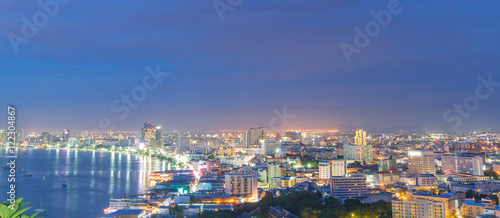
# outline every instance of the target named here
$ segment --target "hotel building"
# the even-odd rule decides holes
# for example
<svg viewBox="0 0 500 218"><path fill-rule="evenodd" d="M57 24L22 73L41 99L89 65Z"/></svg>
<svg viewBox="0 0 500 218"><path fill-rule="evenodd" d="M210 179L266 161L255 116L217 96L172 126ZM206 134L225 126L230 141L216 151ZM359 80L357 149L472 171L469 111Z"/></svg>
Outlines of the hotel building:
<svg viewBox="0 0 500 218"><path fill-rule="evenodd" d="M354 174L349 174L345 176L332 176L330 180L330 188L332 197L337 198L341 200L357 198L364 197L367 195L367 185L365 176L363 174L353 173Z"/></svg>

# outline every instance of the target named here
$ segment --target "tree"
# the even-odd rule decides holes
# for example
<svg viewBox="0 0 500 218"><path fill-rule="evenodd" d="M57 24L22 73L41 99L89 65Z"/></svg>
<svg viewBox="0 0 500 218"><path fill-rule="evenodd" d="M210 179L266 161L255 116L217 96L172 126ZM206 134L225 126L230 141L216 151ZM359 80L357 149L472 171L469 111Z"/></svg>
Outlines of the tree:
<svg viewBox="0 0 500 218"><path fill-rule="evenodd" d="M472 190L470 189L465 192L465 197L468 198L474 198L475 194L476 193Z"/></svg>
<svg viewBox="0 0 500 218"><path fill-rule="evenodd" d="M321 212L322 211L318 209L308 208L304 208L306 209L302 209L300 213L300 217L317 218L318 218L318 217Z"/></svg>
<svg viewBox="0 0 500 218"><path fill-rule="evenodd" d="M358 208L362 207L362 203L359 200L355 199L347 199L343 201L346 203L344 204L346 205L344 205L346 209L348 212L357 210Z"/></svg>
<svg viewBox="0 0 500 218"><path fill-rule="evenodd" d="M342 203L338 199L334 198L326 198L324 202L324 205L327 210L337 212L335 211L339 211L343 209Z"/></svg>
<svg viewBox="0 0 500 218"><path fill-rule="evenodd" d="M169 211L170 215L177 215L177 217L184 217L183 209L184 208L180 206L176 206L172 208L169 208Z"/></svg>
<svg viewBox="0 0 500 218"><path fill-rule="evenodd" d="M31 216L22 214L26 211L32 207L28 207L26 206L30 204L28 203L24 203L22 202L23 198L20 198L15 200L14 204L3 202L0 205L0 217L3 218L34 218L38 213L38 212L32 215Z"/></svg>
<svg viewBox="0 0 500 218"><path fill-rule="evenodd" d="M236 215L233 211L227 210L223 210L221 211L216 211L218 212L210 211L204 211L195 216L198 218L229 218L236 217Z"/></svg>

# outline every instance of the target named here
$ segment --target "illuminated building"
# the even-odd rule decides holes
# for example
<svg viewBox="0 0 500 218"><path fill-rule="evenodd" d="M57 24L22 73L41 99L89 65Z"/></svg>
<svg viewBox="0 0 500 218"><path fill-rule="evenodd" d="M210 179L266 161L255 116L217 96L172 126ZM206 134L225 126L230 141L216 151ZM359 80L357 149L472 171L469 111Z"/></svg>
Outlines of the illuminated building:
<svg viewBox="0 0 500 218"><path fill-rule="evenodd" d="M294 186L295 184L305 182L307 181L307 178L289 177L274 177L273 180L273 184L275 187L276 188L290 188Z"/></svg>
<svg viewBox="0 0 500 218"><path fill-rule="evenodd" d="M363 174L353 173L354 174L349 174L345 176L332 176L330 180L330 184L331 196L337 198L341 200L357 198L361 197L365 197L367 194L367 187L366 178Z"/></svg>
<svg viewBox="0 0 500 218"><path fill-rule="evenodd" d="M342 159L331 159L333 160L328 160L320 162L319 165L319 179L324 180L328 180L333 176L344 176L347 172L347 161Z"/></svg>
<svg viewBox="0 0 500 218"><path fill-rule="evenodd" d="M62 142L64 143L68 143L69 141L70 134L70 130L68 129L64 129L63 133L61 139L62 137Z"/></svg>
<svg viewBox="0 0 500 218"><path fill-rule="evenodd" d="M469 174L481 176L484 176L483 163L483 158L479 156L463 156L451 155L447 155L441 157L442 163L442 169L443 173L449 173L449 172Z"/></svg>
<svg viewBox="0 0 500 218"><path fill-rule="evenodd" d="M423 150L412 150L408 152L408 157L409 173L413 175L422 174L436 174L435 161L434 163L435 157L433 151Z"/></svg>
<svg viewBox="0 0 500 218"><path fill-rule="evenodd" d="M258 146L260 142L260 141L264 136L264 131L263 127L260 127L256 128L252 128L245 132L244 142L244 146L246 147L250 147L256 145Z"/></svg>
<svg viewBox="0 0 500 218"><path fill-rule="evenodd" d="M344 144L343 147L344 160L351 160L358 161L362 163L368 163L373 162L373 150L371 145L358 145Z"/></svg>
<svg viewBox="0 0 500 218"><path fill-rule="evenodd" d="M268 155L275 154L276 150L280 147L280 143L276 141L268 139L266 140L261 140L261 154L264 155Z"/></svg>
<svg viewBox="0 0 500 218"><path fill-rule="evenodd" d="M147 120L144 124L144 128L142 128L141 133L141 142L147 142L153 140L160 140L161 138L161 127L159 126L153 125L148 121Z"/></svg>
<svg viewBox="0 0 500 218"><path fill-rule="evenodd" d="M431 174L419 174L416 178L416 186L418 186L418 189L424 189L429 190L437 188L438 185L437 178L435 175Z"/></svg>
<svg viewBox="0 0 500 218"><path fill-rule="evenodd" d="M154 148L159 148L162 146L161 127L161 126L154 125L152 124L148 121L144 122L144 126L141 130L141 143L145 143L151 147Z"/></svg>
<svg viewBox="0 0 500 218"><path fill-rule="evenodd" d="M390 170L388 171L382 171L376 172L374 173L376 178L377 179L379 184L384 185L393 185L400 180L400 172L395 170Z"/></svg>
<svg viewBox="0 0 500 218"><path fill-rule="evenodd" d="M356 131L354 140L354 144L357 145L367 145L366 133L367 132L361 129L360 129Z"/></svg>
<svg viewBox="0 0 500 218"><path fill-rule="evenodd" d="M458 209L460 205L463 201L465 197L465 193L458 193L450 192L445 194L439 195L425 195L421 194L399 195L400 200L392 200L392 211L393 217L400 218L426 217L439 218L451 217L453 211Z"/></svg>
<svg viewBox="0 0 500 218"><path fill-rule="evenodd" d="M109 208L106 209L110 212L113 212L117 210L125 209L129 209L132 204L141 203L145 202L144 201L142 198L136 197L134 198L111 198L109 204Z"/></svg>
<svg viewBox="0 0 500 218"><path fill-rule="evenodd" d="M178 146L179 150L184 151L189 151L190 145L190 137L188 136L179 136L178 141Z"/></svg>
<svg viewBox="0 0 500 218"><path fill-rule="evenodd" d="M277 186L276 187L273 183L273 178L277 177L281 177L282 175L282 174L281 170L280 165L271 165L269 166L268 167L268 175L267 177L269 186L272 188L276 188Z"/></svg>
<svg viewBox="0 0 500 218"><path fill-rule="evenodd" d="M397 163L396 159L380 159L379 162L379 171L396 170L397 170Z"/></svg>
<svg viewBox="0 0 500 218"><path fill-rule="evenodd" d="M225 176L225 193L228 195L243 196L250 199L250 201L258 201L258 182L256 172L246 174L232 173L227 173Z"/></svg>
<svg viewBox="0 0 500 218"><path fill-rule="evenodd" d="M42 135L42 144L44 145L48 145L53 143L53 137L47 132L43 132Z"/></svg>
<svg viewBox="0 0 500 218"><path fill-rule="evenodd" d="M441 202L423 199L419 199L415 200L392 200L392 217L397 218L421 218L419 217L426 218L445 218L445 204Z"/></svg>
<svg viewBox="0 0 500 218"><path fill-rule="evenodd" d="M481 199L481 203L477 203L473 200L465 200L462 204L462 213L463 217L467 218L486 217L499 217L500 211L500 207L496 205L495 201L487 197L488 198L485 198Z"/></svg>
<svg viewBox="0 0 500 218"><path fill-rule="evenodd" d="M451 217L452 211L458 209L460 205L463 201L465 197L465 193L458 193L450 192L440 195L411 194L409 195L407 200L411 201L415 201L418 205L417 210L418 217ZM398 217L408 217L410 216L396 216ZM393 217L397 217L394 215L394 209L393 212ZM393 210L394 208L394 201L393 202Z"/></svg>
<svg viewBox="0 0 500 218"><path fill-rule="evenodd" d="M478 216L478 215L482 215L486 205L481 203L475 203L474 200L465 200L463 204L462 203L462 208L463 216L467 218L472 217L470 218L474 218Z"/></svg>

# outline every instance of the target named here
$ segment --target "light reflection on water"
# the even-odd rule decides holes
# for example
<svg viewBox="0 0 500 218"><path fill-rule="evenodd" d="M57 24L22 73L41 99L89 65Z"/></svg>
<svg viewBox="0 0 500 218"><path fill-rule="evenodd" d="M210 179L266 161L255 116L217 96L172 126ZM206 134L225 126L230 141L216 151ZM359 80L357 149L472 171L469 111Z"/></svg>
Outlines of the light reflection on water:
<svg viewBox="0 0 500 218"><path fill-rule="evenodd" d="M18 170L23 168L32 173L33 177L23 177L20 171L16 176L17 197L21 197L33 207L27 214L32 214L36 208L40 207L40 197L43 197L43 207L48 211L40 215L46 217L86 217L101 217L103 209L109 205L109 196L122 197L125 193L130 194L146 193L147 189L149 176L151 172L165 169L165 163L155 159L136 155L103 152L59 149L53 150L43 150L29 149L26 154L19 152L16 166ZM8 190L7 170L0 170L0 191L5 194ZM61 185L63 181L67 181L68 187L64 189ZM4 156L5 150L1 149L0 156ZM2 199L6 199L7 195L3 194ZM46 176L46 181L42 180L42 176ZM1 159L0 160L6 162L8 160ZM127 158L122 158L124 154Z"/></svg>

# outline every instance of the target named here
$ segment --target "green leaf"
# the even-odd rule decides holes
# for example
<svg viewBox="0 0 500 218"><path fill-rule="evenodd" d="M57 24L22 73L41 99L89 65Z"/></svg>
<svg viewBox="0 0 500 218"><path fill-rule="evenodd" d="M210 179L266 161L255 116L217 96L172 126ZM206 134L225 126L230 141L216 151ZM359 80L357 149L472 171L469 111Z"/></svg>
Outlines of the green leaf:
<svg viewBox="0 0 500 218"><path fill-rule="evenodd" d="M9 208L8 207L8 206L3 204L1 205L0 206L0 214L2 218L10 218L10 216L12 212L13 211Z"/></svg>
<svg viewBox="0 0 500 218"><path fill-rule="evenodd" d="M36 213L30 216L29 218L35 218L35 216L40 212L36 212ZM39 217L42 218L44 217Z"/></svg>
<svg viewBox="0 0 500 218"><path fill-rule="evenodd" d="M32 207L28 207L26 208L20 209L16 211L15 212L11 217L15 218L21 215L22 213L31 208Z"/></svg>

